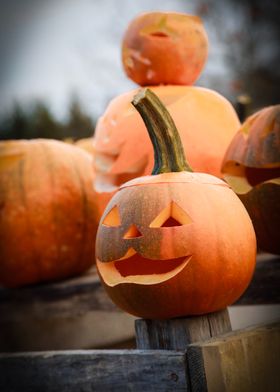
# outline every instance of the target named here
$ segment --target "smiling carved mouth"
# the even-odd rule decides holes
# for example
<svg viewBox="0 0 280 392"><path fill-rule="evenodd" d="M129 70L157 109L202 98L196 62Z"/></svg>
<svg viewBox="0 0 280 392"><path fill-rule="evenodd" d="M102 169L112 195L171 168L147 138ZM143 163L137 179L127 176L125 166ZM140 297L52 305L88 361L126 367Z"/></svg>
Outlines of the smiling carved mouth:
<svg viewBox="0 0 280 392"><path fill-rule="evenodd" d="M110 262L102 262L97 259L96 261L98 269L103 279L107 285L112 287L120 284L127 283L142 284L147 285L156 284L170 279L184 269L189 263L192 257L191 255L177 258L161 260L147 259L136 252L133 248L129 248L125 255L120 259Z"/></svg>
<svg viewBox="0 0 280 392"><path fill-rule="evenodd" d="M186 260L186 256L181 257L172 259L164 260L154 260L143 258L140 254L136 253L130 257L123 260L119 260L114 262L116 268L122 277L126 277L128 276L139 275L164 274L170 272L178 267Z"/></svg>

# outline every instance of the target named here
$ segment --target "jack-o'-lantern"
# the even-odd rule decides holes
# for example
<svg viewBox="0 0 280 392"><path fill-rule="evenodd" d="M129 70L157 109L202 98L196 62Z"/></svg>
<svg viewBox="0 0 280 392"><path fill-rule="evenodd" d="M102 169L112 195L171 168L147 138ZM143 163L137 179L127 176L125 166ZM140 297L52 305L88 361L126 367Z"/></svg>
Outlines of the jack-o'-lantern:
<svg viewBox="0 0 280 392"><path fill-rule="evenodd" d="M94 264L94 238L98 224L96 212L94 191L92 187L93 177L92 157L87 153L72 145L63 142L52 140L35 139L30 141L25 140L9 141L0 141L0 285L11 287L61 279L80 274Z"/></svg>
<svg viewBox="0 0 280 392"><path fill-rule="evenodd" d="M266 107L252 115L247 119L233 139L225 155L222 169L224 173L225 180L229 183L245 205L253 222L257 237L258 246L263 250L273 253L280 254L280 181L280 105Z"/></svg>
<svg viewBox="0 0 280 392"><path fill-rule="evenodd" d="M139 317L152 318L168 318L216 311L230 305L243 293L250 281L255 266L256 242L253 226L245 208L239 199L225 182L211 175L200 173L193 173L186 161L178 133L170 115L152 91L145 89L134 98L133 104L140 113L147 127L155 152L155 163L152 175L136 178L122 185L119 191L114 195L104 212L99 225L96 241L96 264L102 281L111 299L124 310Z"/></svg>
<svg viewBox="0 0 280 392"><path fill-rule="evenodd" d="M205 88L189 86L157 86L150 88L160 99L167 108L173 118L180 135L185 150L193 170L208 173L220 177L222 176L220 169L225 152L230 142L241 125L231 104L222 96L216 92ZM101 215L113 194L124 182L139 176L150 174L153 166L153 150L143 122L139 114L130 103L137 90L132 90L113 99L102 116L99 118L94 137L94 155L96 176L94 184Z"/></svg>
<svg viewBox="0 0 280 392"><path fill-rule="evenodd" d="M181 13L167 12L148 12L139 15L131 21L124 35L122 45L122 60L124 69L128 77L141 86L165 84L191 85L197 80L202 70L207 58L208 52L208 40L206 32L199 17Z"/></svg>

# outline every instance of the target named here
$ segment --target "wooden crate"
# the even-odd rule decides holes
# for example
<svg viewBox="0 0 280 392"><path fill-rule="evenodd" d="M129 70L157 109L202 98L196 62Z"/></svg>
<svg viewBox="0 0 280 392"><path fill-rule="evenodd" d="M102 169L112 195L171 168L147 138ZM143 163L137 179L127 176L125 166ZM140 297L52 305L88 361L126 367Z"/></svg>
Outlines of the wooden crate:
<svg viewBox="0 0 280 392"><path fill-rule="evenodd" d="M10 353L0 354L0 392L65 391L85 392L94 391L164 391L255 392L274 392L280 390L280 322L269 325L253 327L239 331L231 331L228 310L202 316L168 320L136 320L136 333L137 349L129 350L83 350ZM279 304L279 258L261 254L258 259L255 276L250 286L238 303L243 304L262 303ZM99 298L100 304L105 297L103 292Z"/></svg>
<svg viewBox="0 0 280 392"><path fill-rule="evenodd" d="M280 375L279 371L280 351L280 322L278 324L229 333L203 341L190 344L176 350L172 349L168 350L147 348L143 350L97 350L55 351L28 353L20 353L0 354L0 392L17 392L50 391L54 392L125 391L185 391L194 392L198 391L219 392L275 392L280 390ZM182 335L188 335L188 329L185 324L181 331L187 331ZM153 339L149 339L149 346L152 346ZM159 331L156 341L161 334ZM196 323L193 318L191 322Z"/></svg>

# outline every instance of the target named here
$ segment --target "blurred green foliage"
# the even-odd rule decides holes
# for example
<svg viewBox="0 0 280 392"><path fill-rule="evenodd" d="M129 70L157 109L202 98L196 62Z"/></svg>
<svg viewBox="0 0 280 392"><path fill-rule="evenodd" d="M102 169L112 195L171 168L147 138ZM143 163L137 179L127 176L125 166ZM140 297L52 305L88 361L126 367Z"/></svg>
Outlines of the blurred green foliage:
<svg viewBox="0 0 280 392"><path fill-rule="evenodd" d="M18 104L15 104L9 113L8 113L0 119L0 140L18 139L48 138L61 140L70 138L74 140L89 137L93 135L95 127L95 121L90 118L83 110L78 100L75 97L71 102L69 108L69 112L67 120L63 122L56 119L51 112L46 104L42 101L38 101L33 105L32 109L27 110Z"/></svg>

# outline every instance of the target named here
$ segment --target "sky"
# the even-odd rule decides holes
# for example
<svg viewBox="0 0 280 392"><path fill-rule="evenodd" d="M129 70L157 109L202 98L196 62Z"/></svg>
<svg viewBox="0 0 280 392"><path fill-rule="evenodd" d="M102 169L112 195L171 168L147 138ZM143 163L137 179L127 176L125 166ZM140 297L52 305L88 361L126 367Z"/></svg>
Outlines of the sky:
<svg viewBox="0 0 280 392"><path fill-rule="evenodd" d="M57 117L63 119L66 115L69 103L74 95L78 98L87 112L95 119L102 114L109 100L121 93L137 86L125 76L121 63L121 40L128 23L139 13L153 10L186 12L195 15L206 3L214 8L217 24L222 23L225 18L228 31L232 31L246 22L246 14L240 2L235 4L230 2L174 0L101 0L23 0L0 0L0 116L12 106L15 101L27 105L35 99L43 99ZM204 24L210 40L209 58L202 75L197 84L213 88L233 99L234 92L228 87L234 78L232 69L227 62L227 48L224 43L223 33L205 17Z"/></svg>

